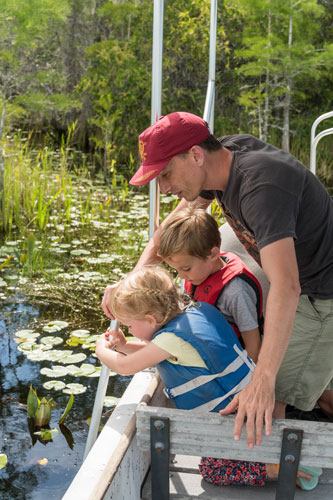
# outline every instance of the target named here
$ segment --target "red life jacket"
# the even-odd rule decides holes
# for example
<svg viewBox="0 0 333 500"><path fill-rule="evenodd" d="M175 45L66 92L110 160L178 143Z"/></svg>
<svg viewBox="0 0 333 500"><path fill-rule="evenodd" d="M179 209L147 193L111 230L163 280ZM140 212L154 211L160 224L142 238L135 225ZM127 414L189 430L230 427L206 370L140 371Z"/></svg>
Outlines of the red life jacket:
<svg viewBox="0 0 333 500"><path fill-rule="evenodd" d="M236 255L230 252L222 252L220 255L226 265L219 270L208 277L204 282L199 285L194 285L188 281L185 281L185 290L195 301L207 302L215 306L221 295L227 283L237 276L247 282L255 292L256 296L256 306L259 331L262 336L264 323L263 312L263 299L261 285L254 275L246 266L242 260ZM236 324L230 323L239 338L241 338L240 332Z"/></svg>

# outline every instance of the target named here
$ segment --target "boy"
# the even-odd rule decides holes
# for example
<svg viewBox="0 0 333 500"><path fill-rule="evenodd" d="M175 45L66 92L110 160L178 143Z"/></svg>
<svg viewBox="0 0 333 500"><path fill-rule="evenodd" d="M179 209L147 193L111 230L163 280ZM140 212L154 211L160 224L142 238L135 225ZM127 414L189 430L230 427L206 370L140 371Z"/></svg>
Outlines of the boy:
<svg viewBox="0 0 333 500"><path fill-rule="evenodd" d="M227 252L220 253L221 238L218 226L214 218L202 209L187 208L172 215L163 229L160 238L158 255L169 265L178 271L180 278L185 279L185 290L194 300L204 301L216 306L223 314L232 326L246 349L250 358L256 363L261 344L261 336L263 323L262 306L262 292L259 282L241 260L234 254Z"/></svg>

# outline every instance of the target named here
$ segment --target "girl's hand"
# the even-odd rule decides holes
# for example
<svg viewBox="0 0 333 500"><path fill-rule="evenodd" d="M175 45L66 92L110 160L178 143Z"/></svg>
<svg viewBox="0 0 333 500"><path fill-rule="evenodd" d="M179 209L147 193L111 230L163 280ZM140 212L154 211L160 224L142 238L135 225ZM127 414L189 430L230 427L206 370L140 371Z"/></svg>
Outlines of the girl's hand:
<svg viewBox="0 0 333 500"><path fill-rule="evenodd" d="M115 330L113 330L107 329L106 333L104 334L106 339L108 343L108 348L113 349L117 347L123 347L125 346L127 342L126 338L121 329Z"/></svg>

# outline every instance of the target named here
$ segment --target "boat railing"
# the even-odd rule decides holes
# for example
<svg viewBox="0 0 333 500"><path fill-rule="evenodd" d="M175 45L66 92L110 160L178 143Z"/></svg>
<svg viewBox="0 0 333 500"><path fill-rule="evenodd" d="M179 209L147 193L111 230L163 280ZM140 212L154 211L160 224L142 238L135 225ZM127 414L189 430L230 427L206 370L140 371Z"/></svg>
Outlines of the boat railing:
<svg viewBox="0 0 333 500"><path fill-rule="evenodd" d="M310 169L316 176L316 150L318 142L324 137L328 135L333 134L333 128L329 128L322 131L316 135L315 134L316 129L319 123L324 120L328 118L333 117L333 111L330 111L319 116L313 123L311 130L310 153Z"/></svg>

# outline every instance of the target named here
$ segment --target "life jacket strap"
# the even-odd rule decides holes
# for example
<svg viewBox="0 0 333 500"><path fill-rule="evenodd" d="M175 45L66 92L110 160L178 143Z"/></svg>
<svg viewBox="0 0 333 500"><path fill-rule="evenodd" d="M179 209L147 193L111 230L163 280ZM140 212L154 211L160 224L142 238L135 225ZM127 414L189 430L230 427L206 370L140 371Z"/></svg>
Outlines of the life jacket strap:
<svg viewBox="0 0 333 500"><path fill-rule="evenodd" d="M165 393L168 397L172 399L178 396L182 395L195 389L217 378L225 376L236 371L244 364L248 366L251 372L253 372L255 367L254 363L248 359L247 352L248 351L240 349L235 343L233 347L237 354L237 358L233 361L221 372L215 374L209 375L202 375L180 385L173 388L165 389Z"/></svg>

